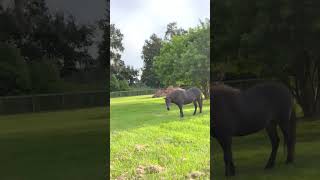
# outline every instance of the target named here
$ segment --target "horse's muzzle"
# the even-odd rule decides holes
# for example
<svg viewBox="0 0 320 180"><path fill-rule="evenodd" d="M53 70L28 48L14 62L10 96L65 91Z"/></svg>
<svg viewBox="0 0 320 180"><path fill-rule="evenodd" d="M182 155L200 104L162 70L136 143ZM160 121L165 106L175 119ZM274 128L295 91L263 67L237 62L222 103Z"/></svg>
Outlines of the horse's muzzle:
<svg viewBox="0 0 320 180"><path fill-rule="evenodd" d="M167 108L168 112L170 109L168 106Z"/></svg>

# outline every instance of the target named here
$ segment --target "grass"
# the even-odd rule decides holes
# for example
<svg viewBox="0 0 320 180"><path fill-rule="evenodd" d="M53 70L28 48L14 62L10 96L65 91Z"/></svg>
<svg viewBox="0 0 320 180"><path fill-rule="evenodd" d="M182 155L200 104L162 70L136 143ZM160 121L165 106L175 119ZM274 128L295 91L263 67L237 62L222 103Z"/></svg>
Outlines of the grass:
<svg viewBox="0 0 320 180"><path fill-rule="evenodd" d="M0 116L0 154L0 167L1 171L0 175L0 179L9 180L40 180L44 179L51 180L64 180L75 179L79 180L100 179L105 179L106 159L104 158L106 153L106 135L107 117L106 108L94 108L87 109L57 112L52 112L32 114L27 114L4 116Z"/></svg>
<svg viewBox="0 0 320 180"><path fill-rule="evenodd" d="M189 175L201 175L201 179L209 179L210 159L209 118L210 113L209 106L209 101L204 102L203 113L193 116L193 105L191 104L184 107L185 118L180 119L178 109L174 104L169 112L166 110L163 98L153 98L149 95L147 96L140 96L116 98L111 99L111 119L110 123L111 137L111 179L122 177L132 179L143 176L146 179L158 179L162 178L169 179L183 179Z"/></svg>
<svg viewBox="0 0 320 180"><path fill-rule="evenodd" d="M320 176L320 170L319 172L320 164L319 162L320 158L320 121L308 121L306 122L299 122L297 125L297 133L296 156L295 163L291 165L285 165L285 157L283 145L279 146L275 167L271 170L265 170L263 169L269 157L271 149L271 145L265 132L261 132L250 136L238 137L233 139L233 155L235 162L237 176L229 178L233 180L268 180L266 179L279 180L287 179L294 180L317 180ZM214 158L215 166L213 171L214 173L214 179L222 180L227 178L224 177L224 170L223 155L221 147L218 144L216 140L214 140L214 154L215 152ZM281 143L283 143L282 135L279 130L279 135L281 138Z"/></svg>

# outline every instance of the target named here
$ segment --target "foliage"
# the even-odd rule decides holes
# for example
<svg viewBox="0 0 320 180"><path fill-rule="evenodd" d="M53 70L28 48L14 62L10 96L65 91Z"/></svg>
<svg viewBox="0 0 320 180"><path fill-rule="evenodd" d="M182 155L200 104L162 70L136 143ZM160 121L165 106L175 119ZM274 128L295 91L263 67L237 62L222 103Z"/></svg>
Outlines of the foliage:
<svg viewBox="0 0 320 180"><path fill-rule="evenodd" d="M155 34L150 35L150 39L145 41L145 43L142 49L142 54L141 58L142 58L144 62L144 66L142 70L141 81L147 85L151 87L159 87L161 84L160 80L155 71L153 66L154 58L155 57L159 55L161 47L162 47L161 42L162 44L162 39Z"/></svg>
<svg viewBox="0 0 320 180"><path fill-rule="evenodd" d="M123 34L121 33L120 29L117 29L115 25L111 23L110 30L110 91L114 91L127 90L129 89L129 85L133 85L138 79L137 80L138 74L138 70L134 69L133 67L127 66L125 64L123 60L121 60L121 54L124 50L124 48L122 42L123 38ZM100 49L100 53L104 51L101 48L102 48L105 47L101 44Z"/></svg>
<svg viewBox="0 0 320 180"><path fill-rule="evenodd" d="M12 45L5 44L0 42L0 85L1 83L0 91L0 95L12 95L19 94L21 93L30 91L31 86L29 72L27 64L24 59L21 55L19 49L16 48Z"/></svg>
<svg viewBox="0 0 320 180"><path fill-rule="evenodd" d="M213 48L214 63L222 63L227 62L233 66L233 72L239 75L243 73L251 73L262 78L276 78L281 80L290 87L298 102L302 107L306 116L313 116L320 113L320 104L319 91L316 90L320 88L320 76L319 49L317 43L319 40L318 34L320 30L319 26L320 14L316 7L319 7L317 1L313 0L307 1L265 0L261 1L246 0L244 1L217 1L214 6L214 14L215 20L213 28L213 32L214 36L212 44ZM218 71L227 72L232 72L223 68Z"/></svg>
<svg viewBox="0 0 320 180"><path fill-rule="evenodd" d="M174 36L179 36L184 34L188 32L182 28L178 28L177 26L177 22L171 22L173 23L169 23L167 26L167 30L166 30L164 39L167 40L173 39L171 38Z"/></svg>
<svg viewBox="0 0 320 180"><path fill-rule="evenodd" d="M31 0L21 4L22 10L18 8L12 9L9 8L4 11L0 11L0 18L1 30L0 37L2 42L14 42L21 51L21 55L29 62L38 60L45 56L53 57L61 59L62 65L61 74L66 75L75 70L75 62L88 57L88 52L87 48L92 44L92 33L95 27L88 25L79 25L73 16L69 15L67 18L65 14L58 14L51 15L44 0Z"/></svg>
<svg viewBox="0 0 320 180"><path fill-rule="evenodd" d="M117 79L115 75L112 75L110 81L110 89L111 93L113 91L124 91L129 90L129 85L127 81L125 80L121 80Z"/></svg>
<svg viewBox="0 0 320 180"><path fill-rule="evenodd" d="M154 64L155 71L161 80L166 86L173 85L186 85L199 86L203 90L206 97L208 97L209 93L210 53L210 40L209 36L210 32L210 23L208 19L206 22L200 22L200 25L198 27L191 29L186 33L182 35L173 36L171 40L163 43L163 45L160 51L160 55L155 57Z"/></svg>
<svg viewBox="0 0 320 180"><path fill-rule="evenodd" d="M33 62L29 65L31 81L32 83L32 91L36 93L45 93L56 92L60 90L59 86L61 86L62 81L60 78L59 72L57 67L53 60L53 62L49 61L53 59L43 59L43 60L35 62ZM38 75L41 74L41 76Z"/></svg>

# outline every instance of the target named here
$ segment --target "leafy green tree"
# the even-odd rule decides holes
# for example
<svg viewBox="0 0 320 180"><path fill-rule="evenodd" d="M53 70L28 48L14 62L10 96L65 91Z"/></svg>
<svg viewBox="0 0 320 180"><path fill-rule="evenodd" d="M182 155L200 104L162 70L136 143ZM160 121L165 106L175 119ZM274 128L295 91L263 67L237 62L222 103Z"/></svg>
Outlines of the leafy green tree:
<svg viewBox="0 0 320 180"><path fill-rule="evenodd" d="M159 55L161 47L162 47L161 42L162 44L162 39L157 36L156 34L152 34L150 37L150 39L145 41L145 43L142 49L142 54L141 58L142 58L144 62L144 66L142 70L141 81L147 85L147 86L154 87L158 87L161 85L160 80L157 76L155 72L153 67L154 57Z"/></svg>
<svg viewBox="0 0 320 180"><path fill-rule="evenodd" d="M35 61L29 64L30 75L32 90L33 93L51 93L56 92L60 90L59 87L61 85L61 81L60 77L59 70L55 62L51 59L46 58L40 61Z"/></svg>
<svg viewBox="0 0 320 180"><path fill-rule="evenodd" d="M0 42L0 85L1 83L0 90L0 95L4 96L5 95L12 95L21 94L25 92L29 92L31 88L30 78L27 64L24 59L21 55L19 49L18 49L12 45L9 45L5 43Z"/></svg>
<svg viewBox="0 0 320 180"><path fill-rule="evenodd" d="M160 55L155 57L154 64L155 71L161 80L166 86L171 85L183 85L196 86L200 87L203 91L205 96L208 97L209 95L209 88L210 66L210 23L208 19L206 22L200 22L200 25L198 27L191 29L185 34L173 36L170 41L164 42L162 47L160 51Z"/></svg>
<svg viewBox="0 0 320 180"><path fill-rule="evenodd" d="M116 75L111 75L110 80L110 91L118 91L120 88L118 79L114 76Z"/></svg>
<svg viewBox="0 0 320 180"><path fill-rule="evenodd" d="M5 42L11 42L17 45L17 47L21 50L21 54L28 62L41 60L43 56L48 56L62 59L62 65L61 74L66 75L75 70L75 62L84 57L88 56L88 48L92 43L92 34L94 27L89 25L81 25L77 24L75 18L71 16L65 17L65 14L57 14L51 15L44 0L35 0L21 1L17 0L14 10L9 8L4 11L0 11L0 19L5 21L0 22L0 27L1 31L0 36L1 40Z"/></svg>

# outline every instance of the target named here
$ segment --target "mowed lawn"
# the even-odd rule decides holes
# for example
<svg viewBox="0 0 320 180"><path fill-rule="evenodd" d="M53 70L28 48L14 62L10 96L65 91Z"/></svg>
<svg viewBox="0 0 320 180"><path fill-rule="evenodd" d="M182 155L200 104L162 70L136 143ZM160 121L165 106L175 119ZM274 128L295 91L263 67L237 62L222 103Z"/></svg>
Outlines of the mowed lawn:
<svg viewBox="0 0 320 180"><path fill-rule="evenodd" d="M121 178L132 179L140 177L146 179L184 179L189 176L199 177L201 179L209 179L210 161L210 116L209 101L204 101L203 113L192 116L194 108L192 104L184 106L184 118L180 119L179 114L179 110L176 105L172 105L171 110L167 112L163 98L151 98L151 94L145 96L140 96L116 98L111 99L110 125L111 135L111 179Z"/></svg>
<svg viewBox="0 0 320 180"><path fill-rule="evenodd" d="M297 127L296 159L294 165L286 165L285 162L286 156L284 153L282 133L278 131L281 140L274 169L268 170L264 170L264 167L268 160L271 149L271 145L265 131L263 131L257 134L244 137L238 137L233 139L233 148L236 171L237 175L229 179L240 180L282 180L286 179L295 180L318 180L320 176L320 120L316 121L304 121L298 122ZM215 165L213 173L214 173L214 179L220 180L227 179L224 175L223 151L214 138L215 155L214 156Z"/></svg>
<svg viewBox="0 0 320 180"><path fill-rule="evenodd" d="M69 180L74 179L78 180L105 179L106 175L106 153L107 117L106 108L94 108L88 109L55 112L25 114L5 116L0 116L0 179L5 180Z"/></svg>

